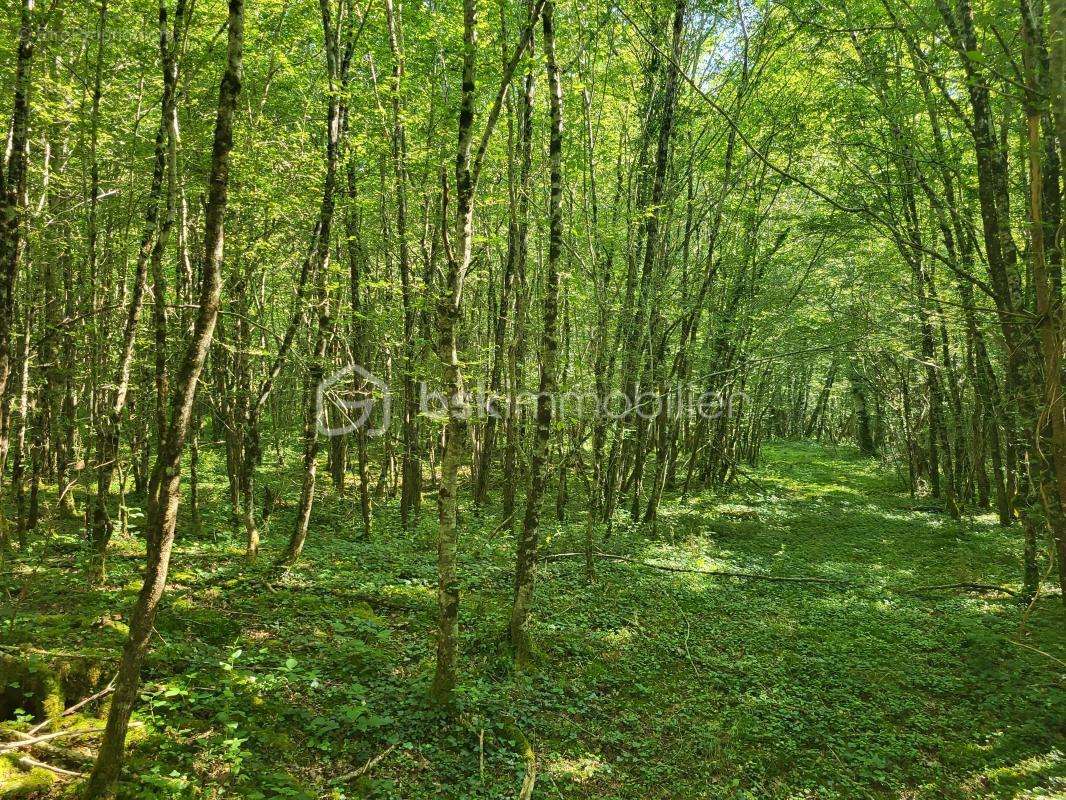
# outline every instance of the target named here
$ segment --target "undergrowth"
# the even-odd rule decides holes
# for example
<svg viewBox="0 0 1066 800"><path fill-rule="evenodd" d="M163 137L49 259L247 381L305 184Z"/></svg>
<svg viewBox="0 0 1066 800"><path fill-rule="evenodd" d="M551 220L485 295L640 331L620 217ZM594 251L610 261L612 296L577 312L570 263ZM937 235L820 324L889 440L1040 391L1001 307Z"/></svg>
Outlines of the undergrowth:
<svg viewBox="0 0 1066 800"><path fill-rule="evenodd" d="M581 559L546 561L540 570L533 627L538 669L515 676L502 643L511 590L514 537L498 528L496 509L462 515L462 684L458 719L444 719L426 700L434 653L435 547L431 497L419 529L405 533L391 504L377 509L373 537L361 539L356 502L325 491L316 505L307 550L295 569L280 575L269 565L288 533L291 509L278 509L259 565L244 565L240 535L231 528L220 469L209 470L203 532L195 537L183 523L136 717L145 724L132 742L122 792L128 798L515 798L525 770L522 738L532 744L538 767L537 798L1037 798L1066 797L1066 614L1058 597L1041 598L1027 617L1010 596L937 590L903 593L900 588L967 582L1018 587L1020 535L981 515L955 523L901 494L895 478L849 451L781 442L765 449L763 463L736 491L665 499L655 530L618 523L601 549L644 561L690 568L841 579L850 585L730 579L598 560L595 581L585 581ZM138 530L115 542L107 585L93 590L77 567L85 560L76 522L47 520L27 551L4 568L3 643L90 656L108 664L120 649L144 554ZM581 551L585 513L574 497L566 523L545 516L544 553ZM293 477L280 472L269 476L283 498ZM381 755L364 774L338 781Z"/></svg>

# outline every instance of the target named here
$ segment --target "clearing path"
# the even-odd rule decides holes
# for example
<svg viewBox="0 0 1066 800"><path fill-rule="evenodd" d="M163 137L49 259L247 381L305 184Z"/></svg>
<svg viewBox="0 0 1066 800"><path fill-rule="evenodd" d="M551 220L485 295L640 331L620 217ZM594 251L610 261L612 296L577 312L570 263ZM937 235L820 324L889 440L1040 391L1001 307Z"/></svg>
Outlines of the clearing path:
<svg viewBox="0 0 1066 800"><path fill-rule="evenodd" d="M669 500L654 533L621 526L602 550L673 567L829 579L840 583L747 581L598 560L596 582L585 582L581 559L548 560L540 573L534 633L542 668L531 678L514 680L500 642L510 596L514 538L497 532L495 514L462 518L462 714L448 726L426 704L435 609L432 520L411 534L400 531L393 508L383 510L371 541L357 539L354 502L329 496L316 510L305 558L284 577L242 566L240 538L182 540L145 685L127 792L137 797L515 798L527 766L519 743L524 735L537 755L536 798L636 800L646 798L1045 798L1066 796L1066 614L1058 597L1043 597L1022 627L1022 608L1007 594L908 588L967 582L1018 588L1020 535L984 516L959 523L918 509L878 463L813 445L770 445L742 491ZM139 538L120 541L110 586L98 591L77 584L73 528L11 574L34 576L4 639L48 651L79 652L109 662L122 642L122 621L105 617L130 607L142 550ZM585 526L574 501L572 523L546 523L546 554L580 550ZM266 544L268 561L291 523L283 509ZM213 489L223 531L223 485Z"/></svg>

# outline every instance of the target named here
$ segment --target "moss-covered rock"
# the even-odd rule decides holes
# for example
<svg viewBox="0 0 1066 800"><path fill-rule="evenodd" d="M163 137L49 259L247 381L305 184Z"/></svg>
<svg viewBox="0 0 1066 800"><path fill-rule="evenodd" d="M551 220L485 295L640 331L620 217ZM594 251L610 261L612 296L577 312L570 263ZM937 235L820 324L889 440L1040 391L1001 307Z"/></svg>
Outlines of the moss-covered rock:
<svg viewBox="0 0 1066 800"><path fill-rule="evenodd" d="M19 654L0 652L0 720L14 719L19 709L39 721L58 717L65 709L67 699L76 700L94 692L102 687L103 671L100 663L93 659L56 657L52 658L34 653Z"/></svg>
<svg viewBox="0 0 1066 800"><path fill-rule="evenodd" d="M60 673L42 658L32 655L22 657L9 654L0 654L0 719L13 719L19 709L40 719L58 716L64 709L64 695Z"/></svg>

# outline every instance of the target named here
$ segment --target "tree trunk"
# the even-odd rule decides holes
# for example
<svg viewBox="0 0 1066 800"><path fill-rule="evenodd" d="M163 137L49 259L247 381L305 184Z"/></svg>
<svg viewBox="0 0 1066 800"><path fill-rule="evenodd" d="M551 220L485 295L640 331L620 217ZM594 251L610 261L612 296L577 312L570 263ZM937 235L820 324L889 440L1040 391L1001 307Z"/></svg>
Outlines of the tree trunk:
<svg viewBox="0 0 1066 800"><path fill-rule="evenodd" d="M291 564L298 560L306 540L315 490L320 419L319 390L324 374L326 349L333 327L327 285L327 275L330 265L331 232L335 206L335 190L345 112L345 93L352 42L349 37L342 52L340 36L343 13L339 13L334 24L328 0L320 0L330 92L327 110L326 170L318 223L318 239L314 265L316 286L317 323L310 366L303 436L304 448L304 477L297 512L297 522L280 562Z"/></svg>
<svg viewBox="0 0 1066 800"><path fill-rule="evenodd" d="M526 626L532 602L537 555L540 506L547 479L553 405L556 400L557 379L556 374L558 300L559 296L559 263L562 247L562 89L555 52L553 0L547 0L542 13L543 37L550 109L549 163L550 167L549 243L543 303L543 324L540 357L540 373L534 446L530 466L530 479L522 531L518 541L514 594L509 629L516 667L520 669L528 665L532 656L530 639Z"/></svg>
<svg viewBox="0 0 1066 800"><path fill-rule="evenodd" d="M458 123L457 152L455 166L456 194L455 248L448 230L448 191L446 174L442 174L441 231L447 264L436 313L437 349L442 371L442 389L447 408L438 492L438 620L436 665L430 696L438 705L451 706L457 680L459 583L457 571L457 496L458 470L463 460L461 448L467 440L467 405L463 390L458 350L463 282L471 264L473 237L473 203L481 167L502 103L504 94L521 57L526 50L545 0L536 0L531 9L527 26L512 57L505 66L501 83L486 119L476 153L471 157L475 92L475 74L477 57L476 0L463 0L463 25L464 29L462 91Z"/></svg>
<svg viewBox="0 0 1066 800"><path fill-rule="evenodd" d="M185 0L178 0L175 10L172 37L168 34L166 6L160 8L160 42L164 87L160 125L156 135L153 173L128 309L115 371L114 386L103 410L96 417L96 488L91 507L88 533L92 549L90 576L96 582L104 580L106 566L106 550L114 528L108 510L112 479L117 466L122 416L127 402L137 328L143 303L148 261L157 250L159 201L169 140L174 135L169 119L175 112L176 52L183 28Z"/></svg>
<svg viewBox="0 0 1066 800"><path fill-rule="evenodd" d="M407 235L407 160L406 131L402 114L402 90L405 62L401 41L402 19L392 0L384 0L388 42L393 60L393 67L390 91L391 97L391 143L396 206L396 225L403 319L403 404L402 437L403 445L400 513L402 524L406 529L416 522L414 510L420 505L415 499L421 492L421 468L419 446L418 403L415 378L416 352L414 286Z"/></svg>
<svg viewBox="0 0 1066 800"><path fill-rule="evenodd" d="M31 72L35 44L33 26L34 22L35 0L22 0L13 90L13 107L8 148L10 154L5 171L0 163L0 400L6 400L8 383L11 373L11 344L10 339L13 322L15 298L14 293L23 247L23 220L25 212L25 195L27 175ZM0 451L6 454L7 449L8 425L0 433Z"/></svg>
<svg viewBox="0 0 1066 800"><path fill-rule="evenodd" d="M522 432L522 408L518 400L524 386L523 380L526 346L526 310L529 292L527 276L530 192L532 165L533 108L535 88L533 73L531 67L525 75L518 112L519 136L519 168L514 227L509 233L513 238L514 258L512 328L511 340L507 352L509 383L508 407L505 420L505 440L502 470L504 481L502 503L502 517L506 522L515 516L516 499L522 468L520 455ZM531 35L527 45L526 56L531 64L534 54L534 40Z"/></svg>
<svg viewBox="0 0 1066 800"><path fill-rule="evenodd" d="M248 407L243 436L243 460L239 482L241 494L241 510L246 536L246 559L253 560L258 556L260 541L260 532L255 515L255 482L256 472L262 460L262 447L259 427L261 414L276 384L276 380L284 365L301 321L306 318L302 306L314 254L318 252L320 225L316 222L312 232L310 245L303 261L297 285L293 311L278 351L255 397Z"/></svg>
<svg viewBox="0 0 1066 800"><path fill-rule="evenodd" d="M130 618L130 632L122 654L106 726L99 753L85 789L85 800L101 800L115 797L130 716L137 699L141 668L149 643L159 602L165 589L177 521L182 456L199 379L211 344L218 313L222 284L223 226L228 197L230 158L233 141L233 119L242 79L244 0L229 0L226 68L220 85L205 220L205 257L198 314L177 377L166 434L153 470L147 521L148 549L145 580Z"/></svg>
<svg viewBox="0 0 1066 800"><path fill-rule="evenodd" d="M1061 299L1053 291L1046 256L1043 210L1044 185L1041 122L1043 116L1040 98L1048 96L1049 85L1038 64L1041 49L1039 25L1027 0L1021 0L1025 41L1026 111L1029 172L1030 257L1036 298L1036 326L1043 358L1044 408L1040 418L1047 418L1047 423L1037 422L1034 426L1034 448L1040 460L1041 494L1052 536L1056 545L1060 584L1066 604L1066 475L1066 409L1062 394L1062 324ZM1050 431L1049 441L1043 442L1045 428Z"/></svg>

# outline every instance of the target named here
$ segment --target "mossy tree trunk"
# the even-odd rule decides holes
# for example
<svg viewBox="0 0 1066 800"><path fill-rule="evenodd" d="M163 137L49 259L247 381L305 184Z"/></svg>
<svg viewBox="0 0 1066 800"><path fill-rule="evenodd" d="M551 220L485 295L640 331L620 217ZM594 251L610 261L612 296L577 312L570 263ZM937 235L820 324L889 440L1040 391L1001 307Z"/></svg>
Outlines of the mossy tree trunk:
<svg viewBox="0 0 1066 800"><path fill-rule="evenodd" d="M557 330L559 295L559 264L562 248L562 149L563 135L562 90L555 48L554 19L554 1L548 0L541 15L550 112L549 157L550 179L549 206L549 242L543 299L543 323L540 353L540 368L535 437L530 465L530 475L522 531L518 541L514 594L509 629L516 667L522 668L528 665L531 655L530 639L526 625L532 604L539 534L540 506L546 484L552 425L552 414L557 388L556 366L558 345Z"/></svg>

